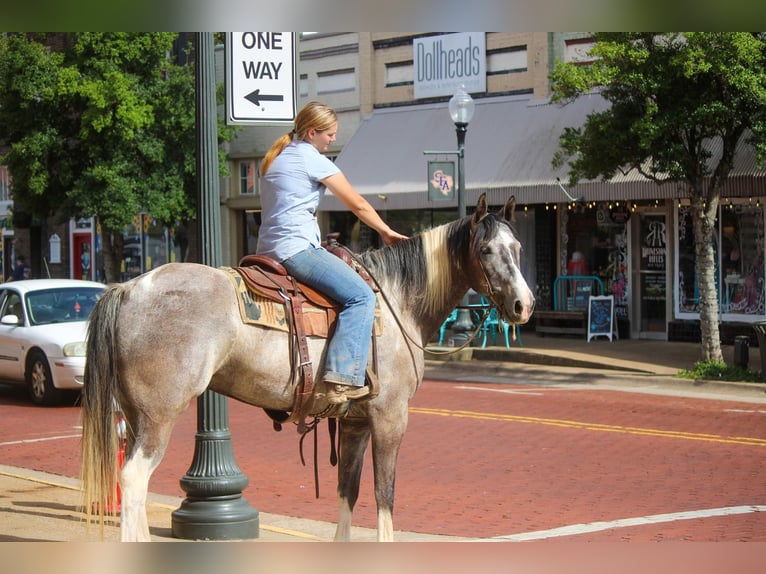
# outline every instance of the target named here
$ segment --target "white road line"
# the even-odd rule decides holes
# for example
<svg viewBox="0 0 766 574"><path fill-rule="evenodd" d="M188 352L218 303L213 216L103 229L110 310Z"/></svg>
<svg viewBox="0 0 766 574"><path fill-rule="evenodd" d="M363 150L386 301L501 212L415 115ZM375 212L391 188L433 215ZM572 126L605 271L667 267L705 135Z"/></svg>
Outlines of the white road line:
<svg viewBox="0 0 766 574"><path fill-rule="evenodd" d="M484 387L470 386L458 386L454 388L462 390L476 390L492 392L496 392L510 394L515 394L542 396L544 393L540 392L519 390L511 389L492 389Z"/></svg>
<svg viewBox="0 0 766 574"><path fill-rule="evenodd" d="M15 441L1 442L0 446L5 446L21 444L30 443L43 442L48 441L75 438L81 438L82 434L77 434L75 435L62 435L42 438L32 439L27 439Z"/></svg>
<svg viewBox="0 0 766 574"><path fill-rule="evenodd" d="M766 512L766 505L753 505L751 506L738 506L645 516L584 524L579 524L538 531L487 538L482 541L523 541L547 539L596 532L610 529L695 519L723 516L746 514L757 512Z"/></svg>

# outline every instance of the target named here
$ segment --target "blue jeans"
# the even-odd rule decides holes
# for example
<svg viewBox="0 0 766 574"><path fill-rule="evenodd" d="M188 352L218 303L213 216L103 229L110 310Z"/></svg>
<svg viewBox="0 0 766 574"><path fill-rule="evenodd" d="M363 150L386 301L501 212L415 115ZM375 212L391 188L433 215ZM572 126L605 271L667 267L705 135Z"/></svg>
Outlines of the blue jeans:
<svg viewBox="0 0 766 574"><path fill-rule="evenodd" d="M322 378L326 382L360 386L364 385L366 369L374 320L375 304L375 294L358 273L339 258L322 248L310 247L282 261L283 265L293 277L331 298L343 307L338 315L334 333L327 346L325 372Z"/></svg>

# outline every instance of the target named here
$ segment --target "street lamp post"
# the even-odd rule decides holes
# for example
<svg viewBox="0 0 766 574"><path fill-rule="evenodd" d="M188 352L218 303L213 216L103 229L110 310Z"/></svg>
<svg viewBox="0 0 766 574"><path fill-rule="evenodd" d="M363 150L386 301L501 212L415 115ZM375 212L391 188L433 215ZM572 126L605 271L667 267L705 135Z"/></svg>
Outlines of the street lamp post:
<svg viewBox="0 0 766 574"><path fill-rule="evenodd" d="M458 206L458 217L462 220L466 215L465 180L464 165L464 146L467 129L474 112L475 105L473 99L461 86L449 101L448 107L451 118L455 125L456 129L458 148L458 184L457 188ZM465 343L474 327L468 307L469 301L467 292L462 299L456 320L452 327L453 335L451 339L454 346L459 346Z"/></svg>
<svg viewBox="0 0 766 574"><path fill-rule="evenodd" d="M233 453L229 426L227 398L207 389L197 400L197 428L194 457L189 470L179 483L188 496L172 514L172 532L175 537L185 539L233 540L259 538L259 514L241 495L249 480L237 466ZM215 94L213 33L197 33L197 154L200 244L201 263L216 267L221 265L220 212L220 201L217 148L217 111Z"/></svg>

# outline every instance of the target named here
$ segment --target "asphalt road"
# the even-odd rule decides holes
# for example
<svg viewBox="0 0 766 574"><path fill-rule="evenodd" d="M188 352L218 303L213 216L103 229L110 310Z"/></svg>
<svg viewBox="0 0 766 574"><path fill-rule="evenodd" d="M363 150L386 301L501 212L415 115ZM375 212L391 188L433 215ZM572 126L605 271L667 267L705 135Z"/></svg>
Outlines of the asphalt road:
<svg viewBox="0 0 766 574"><path fill-rule="evenodd" d="M447 382L435 376L424 382L411 404L409 426L399 458L394 524L397 530L484 540L642 541L766 541L766 400L752 395L706 393L674 383L579 377L568 374L541 377L538 370L520 368L513 378L469 371ZM312 440L305 441L306 467L299 459L299 437L291 426L277 434L261 410L229 400L230 425L236 462L250 481L243 496L260 512L325 521L336 520L335 469L330 466L326 424L320 425L318 439L319 499L315 498ZM22 392L0 386L0 463L72 477L79 476L79 409L73 406L43 409L29 404ZM184 497L178 481L188 469L193 457L196 411L193 403L177 424L168 453L149 484L151 492ZM373 528L376 522L371 477L371 461L368 454L354 525Z"/></svg>

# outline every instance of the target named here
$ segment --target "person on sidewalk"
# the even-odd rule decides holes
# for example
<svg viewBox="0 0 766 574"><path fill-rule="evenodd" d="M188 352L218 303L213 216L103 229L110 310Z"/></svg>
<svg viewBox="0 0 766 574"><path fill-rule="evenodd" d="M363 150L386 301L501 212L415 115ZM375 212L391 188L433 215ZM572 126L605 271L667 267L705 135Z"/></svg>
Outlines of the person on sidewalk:
<svg viewBox="0 0 766 574"><path fill-rule="evenodd" d="M338 128L337 114L333 109L319 102L310 102L297 113L293 129L276 140L266 154L260 168L260 186L262 221L259 231L257 253L269 256L281 263L293 277L330 297L343 307L337 318L336 329L327 347L325 373L321 376L327 387L327 401L332 405L369 395L369 387L364 386L370 339L374 322L375 294L362 278L343 261L323 248L316 216L319 204L327 189L339 198L360 220L378 233L386 246L406 238L389 227L367 201L354 189L340 169L323 154L335 140Z"/></svg>
<svg viewBox="0 0 766 574"><path fill-rule="evenodd" d="M27 279L31 278L31 269L25 262L25 257L22 255L18 255L16 258L16 264L12 271L9 281L15 281L20 280Z"/></svg>

